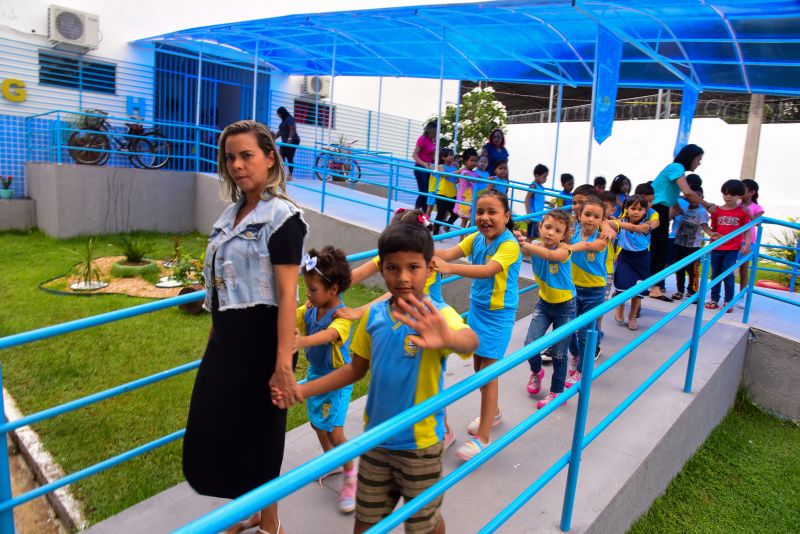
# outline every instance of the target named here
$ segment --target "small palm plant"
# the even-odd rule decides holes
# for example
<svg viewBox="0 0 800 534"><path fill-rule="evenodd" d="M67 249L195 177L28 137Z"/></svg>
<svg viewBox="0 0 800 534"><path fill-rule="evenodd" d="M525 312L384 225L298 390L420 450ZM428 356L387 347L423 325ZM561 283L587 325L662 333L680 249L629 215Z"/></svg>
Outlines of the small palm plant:
<svg viewBox="0 0 800 534"><path fill-rule="evenodd" d="M71 285L72 290L86 291L99 289L108 285L107 283L101 281L100 276L100 270L94 265L95 257L95 250L94 239L90 238L86 244L85 250L81 253L77 253L81 260L74 268L74 272L79 280Z"/></svg>
<svg viewBox="0 0 800 534"><path fill-rule="evenodd" d="M128 236L122 236L117 239L116 245L125 257L124 263L130 265L141 265L145 263L145 256L153 250L152 244L142 239Z"/></svg>

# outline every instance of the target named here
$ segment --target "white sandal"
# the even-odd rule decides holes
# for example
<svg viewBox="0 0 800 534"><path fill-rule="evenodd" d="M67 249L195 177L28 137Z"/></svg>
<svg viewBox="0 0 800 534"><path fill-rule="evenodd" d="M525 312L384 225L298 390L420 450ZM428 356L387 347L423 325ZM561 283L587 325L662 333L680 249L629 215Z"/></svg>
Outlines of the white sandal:
<svg viewBox="0 0 800 534"><path fill-rule="evenodd" d="M259 527L257 530L257 534L271 534ZM277 528L276 530L276 534L280 534L281 526L280 520L278 520Z"/></svg>

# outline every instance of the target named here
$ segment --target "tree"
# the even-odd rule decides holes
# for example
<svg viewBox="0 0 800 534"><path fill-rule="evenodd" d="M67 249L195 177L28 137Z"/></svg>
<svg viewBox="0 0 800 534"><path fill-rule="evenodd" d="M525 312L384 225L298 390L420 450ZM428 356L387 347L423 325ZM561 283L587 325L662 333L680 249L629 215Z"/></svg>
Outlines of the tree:
<svg viewBox="0 0 800 534"><path fill-rule="evenodd" d="M457 156L467 147L474 147L479 153L481 148L487 142L490 132L497 128L504 129L507 118L506 108L503 104L495 99L494 90L491 86L483 88L477 87L462 97L459 113L459 132L457 140L457 145L454 149ZM443 147L453 147L454 129L456 115L456 105L448 104L442 117L440 144ZM428 120L436 120L436 115Z"/></svg>

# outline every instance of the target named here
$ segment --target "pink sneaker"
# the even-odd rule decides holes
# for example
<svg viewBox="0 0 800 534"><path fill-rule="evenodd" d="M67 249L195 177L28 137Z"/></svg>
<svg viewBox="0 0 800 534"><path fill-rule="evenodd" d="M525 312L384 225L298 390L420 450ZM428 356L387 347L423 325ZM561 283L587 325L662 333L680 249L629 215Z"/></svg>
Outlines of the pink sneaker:
<svg viewBox="0 0 800 534"><path fill-rule="evenodd" d="M559 396L559 393L550 392L544 399L540 400L537 404L537 409L540 409L544 407L554 400Z"/></svg>
<svg viewBox="0 0 800 534"><path fill-rule="evenodd" d="M530 395L534 395L540 393L542 381L545 375L545 371L543 368L537 373L531 373L529 381L527 385L527 390Z"/></svg>
<svg viewBox="0 0 800 534"><path fill-rule="evenodd" d="M339 510L343 513L350 513L354 511L355 507L356 486L357 476L355 475L348 476L345 476L342 487L339 493L339 498L338 502Z"/></svg>
<svg viewBox="0 0 800 534"><path fill-rule="evenodd" d="M575 371L572 375L567 377L565 384L565 388L570 388L581 380L581 376L582 376L580 371Z"/></svg>
<svg viewBox="0 0 800 534"><path fill-rule="evenodd" d="M444 450L449 449L454 443L456 439L454 431L448 424L445 429L444 438Z"/></svg>
<svg viewBox="0 0 800 534"><path fill-rule="evenodd" d="M578 358L575 356L570 356L568 370L568 375L571 375L575 373L578 369Z"/></svg>

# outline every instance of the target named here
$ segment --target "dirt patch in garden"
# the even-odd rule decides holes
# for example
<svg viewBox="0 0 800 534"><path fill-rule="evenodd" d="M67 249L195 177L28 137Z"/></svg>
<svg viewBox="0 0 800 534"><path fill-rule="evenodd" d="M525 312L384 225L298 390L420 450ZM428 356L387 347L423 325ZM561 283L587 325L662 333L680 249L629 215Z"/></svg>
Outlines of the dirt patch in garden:
<svg viewBox="0 0 800 534"><path fill-rule="evenodd" d="M107 287L92 291L75 291L70 288L71 284L79 281L78 277L71 274L51 280L41 286L46 289L65 293L80 294L122 294L130 296L152 298L167 298L177 296L182 287L168 288L159 288L149 281L139 277L127 278L118 278L111 275L111 268L114 263L124 259L124 256L109 256L96 259L93 263L100 272L100 280L109 283ZM161 270L159 277L168 275L161 260L155 261Z"/></svg>

